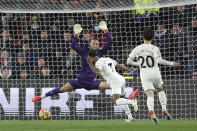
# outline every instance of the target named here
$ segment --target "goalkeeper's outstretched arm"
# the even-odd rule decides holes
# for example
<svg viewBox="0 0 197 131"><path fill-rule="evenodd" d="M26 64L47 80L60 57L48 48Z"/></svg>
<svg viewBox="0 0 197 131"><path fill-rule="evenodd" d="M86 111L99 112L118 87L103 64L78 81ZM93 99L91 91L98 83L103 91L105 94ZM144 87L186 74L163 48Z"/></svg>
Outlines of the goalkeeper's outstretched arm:
<svg viewBox="0 0 197 131"><path fill-rule="evenodd" d="M71 47L73 49L79 54L82 54L84 50L84 48L77 45L77 39L82 30L82 28L80 24L75 24L74 27L74 36L72 40Z"/></svg>
<svg viewBox="0 0 197 131"><path fill-rule="evenodd" d="M99 28L105 32L107 39L107 43L105 43L101 51L103 55L104 54L105 54L108 49L109 51L109 49L112 44L112 38L109 32L107 27L107 23L105 21L101 21L99 24Z"/></svg>

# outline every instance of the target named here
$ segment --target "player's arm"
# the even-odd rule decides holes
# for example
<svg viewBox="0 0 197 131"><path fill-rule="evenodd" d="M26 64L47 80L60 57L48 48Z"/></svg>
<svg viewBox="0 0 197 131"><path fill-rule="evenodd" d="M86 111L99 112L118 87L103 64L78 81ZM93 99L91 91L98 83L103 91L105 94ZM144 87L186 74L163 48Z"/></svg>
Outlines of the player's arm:
<svg viewBox="0 0 197 131"><path fill-rule="evenodd" d="M134 69L135 68L131 67L129 68L122 64L117 64L116 67L121 70L132 72Z"/></svg>
<svg viewBox="0 0 197 131"><path fill-rule="evenodd" d="M109 51L110 46L111 48L112 42L112 38L108 30L107 25L105 21L101 21L99 24L99 28L104 31L107 39L107 42L106 42L101 50L102 54L105 54L108 49Z"/></svg>
<svg viewBox="0 0 197 131"><path fill-rule="evenodd" d="M84 48L77 45L77 39L82 30L82 28L80 24L75 24L74 27L74 37L73 37L71 45L70 45L72 49L74 49L78 54L82 54L84 49Z"/></svg>
<svg viewBox="0 0 197 131"><path fill-rule="evenodd" d="M161 53L158 47L155 52L154 50L154 55L159 64L163 65L167 65L177 67L181 64L176 62L171 62L164 59L162 59Z"/></svg>
<svg viewBox="0 0 197 131"><path fill-rule="evenodd" d="M134 48L132 52L130 54L128 59L127 60L127 64L130 65L137 66L138 68L139 64L133 60L136 58L136 54L137 48L138 47Z"/></svg>
<svg viewBox="0 0 197 131"><path fill-rule="evenodd" d="M95 66L94 66L90 57L88 55L87 60L87 62L92 70L96 75L100 74L99 68L98 70Z"/></svg>

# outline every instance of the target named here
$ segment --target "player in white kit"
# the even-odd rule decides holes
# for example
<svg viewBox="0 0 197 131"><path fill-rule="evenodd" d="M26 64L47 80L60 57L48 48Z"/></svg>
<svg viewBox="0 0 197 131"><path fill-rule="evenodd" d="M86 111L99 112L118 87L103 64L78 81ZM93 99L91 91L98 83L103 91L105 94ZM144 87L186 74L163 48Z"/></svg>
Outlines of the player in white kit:
<svg viewBox="0 0 197 131"><path fill-rule="evenodd" d="M129 71L133 71L133 68L128 68L125 66L121 64L119 64L114 60L110 58L99 58L94 50L90 50L87 59L87 61L93 72L98 75L99 74L101 74L106 81L110 86L110 87L112 90L112 97L114 105L123 106L125 112L128 117L128 120L126 121L134 121L134 119L131 114L129 106L127 106L131 104L136 112L138 109L137 101L138 100L134 99L137 95L138 94L138 90L135 91L129 95L124 96L127 98L122 98L120 97L125 95L124 88L125 90L125 80L123 76L116 72L115 67L119 68L120 69ZM94 65L93 63L95 63L95 67Z"/></svg>
<svg viewBox="0 0 197 131"><path fill-rule="evenodd" d="M172 119L166 108L167 100L166 95L163 89L163 83L160 71L158 64L167 65L177 67L181 64L180 63L172 62L167 61L163 59L162 58L159 48L151 44L154 37L154 31L148 28L145 28L143 32L143 36L142 37L144 41L144 44L142 44L134 48L130 54L128 59L127 60L127 64L135 66L139 66L140 70L140 75L142 86L146 95L147 95L147 104L151 118L156 125L158 122L158 120L154 112L154 90L157 89L159 97L160 102L162 107L162 113L168 120ZM137 61L136 63L135 61L135 57Z"/></svg>

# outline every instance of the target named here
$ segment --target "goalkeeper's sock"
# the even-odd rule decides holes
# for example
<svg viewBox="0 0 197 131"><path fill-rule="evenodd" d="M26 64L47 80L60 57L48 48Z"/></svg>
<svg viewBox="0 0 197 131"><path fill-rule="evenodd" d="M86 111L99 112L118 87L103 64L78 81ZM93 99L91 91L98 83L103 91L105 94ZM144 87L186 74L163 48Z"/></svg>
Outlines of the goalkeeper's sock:
<svg viewBox="0 0 197 131"><path fill-rule="evenodd" d="M152 110L153 112L154 108L154 98L152 97L148 97L147 100L147 104L149 111Z"/></svg>
<svg viewBox="0 0 197 131"><path fill-rule="evenodd" d="M60 88L56 88L48 92L43 96L40 97L44 98L50 96L52 96L56 94L61 93L60 90Z"/></svg>
<svg viewBox="0 0 197 131"><path fill-rule="evenodd" d="M116 100L116 105L121 106L119 105L124 105L133 104L133 100L131 100L123 98L120 98Z"/></svg>
<svg viewBox="0 0 197 131"><path fill-rule="evenodd" d="M166 110L167 100L167 99L166 95L164 91L161 91L158 93L159 97L160 103L162 107L162 110Z"/></svg>
<svg viewBox="0 0 197 131"><path fill-rule="evenodd" d="M130 109L128 105L123 105L124 110L126 115L127 115L129 120L132 120L133 119Z"/></svg>

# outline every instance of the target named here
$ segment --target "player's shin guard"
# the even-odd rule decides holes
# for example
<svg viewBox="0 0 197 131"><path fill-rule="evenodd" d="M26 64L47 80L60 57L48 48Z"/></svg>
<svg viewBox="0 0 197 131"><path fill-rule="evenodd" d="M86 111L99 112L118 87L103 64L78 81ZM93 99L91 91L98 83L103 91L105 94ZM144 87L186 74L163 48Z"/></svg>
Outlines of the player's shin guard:
<svg viewBox="0 0 197 131"><path fill-rule="evenodd" d="M42 99L44 97L52 96L56 94L61 93L60 90L60 88L56 88L48 92L43 96L42 95Z"/></svg>
<svg viewBox="0 0 197 131"><path fill-rule="evenodd" d="M167 100L166 95L164 91L160 91L158 94L159 96L159 100L162 107L162 110L166 110L166 108Z"/></svg>
<svg viewBox="0 0 197 131"><path fill-rule="evenodd" d="M154 98L152 97L148 97L147 100L147 104L149 111L152 110L153 112L154 108Z"/></svg>

